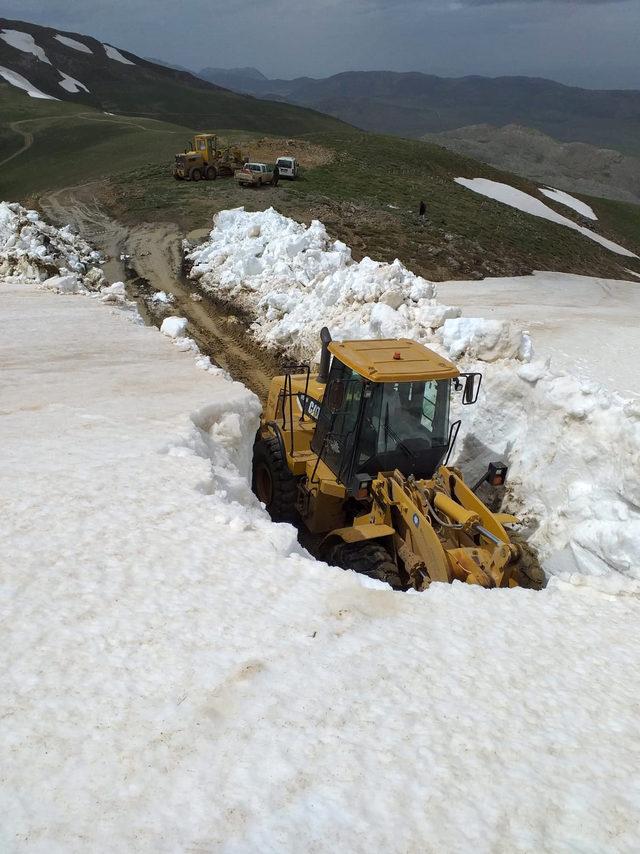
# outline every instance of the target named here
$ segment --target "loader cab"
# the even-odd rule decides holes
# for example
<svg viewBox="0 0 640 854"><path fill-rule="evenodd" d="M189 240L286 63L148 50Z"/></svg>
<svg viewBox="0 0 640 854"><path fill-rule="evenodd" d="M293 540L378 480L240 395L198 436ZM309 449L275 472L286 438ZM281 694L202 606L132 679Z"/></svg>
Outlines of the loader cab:
<svg viewBox="0 0 640 854"><path fill-rule="evenodd" d="M198 153L202 158L205 163L210 163L214 161L217 155L218 147L218 138L216 134L198 134L194 137L192 150Z"/></svg>
<svg viewBox="0 0 640 854"><path fill-rule="evenodd" d="M452 384L460 374L454 365L416 342L405 340L386 341L330 343L329 348L333 356L311 449L318 454L340 482L349 488L356 476L372 476L397 469L405 475L423 479L430 479L447 454L450 442L450 400Z"/></svg>

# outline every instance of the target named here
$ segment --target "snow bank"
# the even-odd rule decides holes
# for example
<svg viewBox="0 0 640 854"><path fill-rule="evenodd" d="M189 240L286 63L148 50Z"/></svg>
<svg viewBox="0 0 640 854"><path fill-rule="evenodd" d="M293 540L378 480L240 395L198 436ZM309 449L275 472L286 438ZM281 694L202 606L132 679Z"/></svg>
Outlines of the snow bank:
<svg viewBox="0 0 640 854"><path fill-rule="evenodd" d="M456 177L455 182L475 192L527 213L570 228L593 240L614 253L628 257L638 258L636 254L563 216L529 194L505 184L482 178L470 179Z"/></svg>
<svg viewBox="0 0 640 854"><path fill-rule="evenodd" d="M66 46L78 51L85 53L92 54L93 52L88 46L78 41L67 36L56 34L54 37L55 39Z"/></svg>
<svg viewBox="0 0 640 854"><path fill-rule="evenodd" d="M32 35L21 31L3 29L0 33L0 36L6 43L20 51L34 55L39 60L48 64L51 64L43 49L37 45Z"/></svg>
<svg viewBox="0 0 640 854"><path fill-rule="evenodd" d="M89 93L90 91L84 84L64 73L59 71L63 79L59 83L60 87L73 94L83 91Z"/></svg>
<svg viewBox="0 0 640 854"><path fill-rule="evenodd" d="M108 58L119 62L126 65L135 65L135 63L123 56L116 48L111 46L107 44L103 44L103 47Z"/></svg>
<svg viewBox="0 0 640 854"><path fill-rule="evenodd" d="M73 232L69 226L59 229L45 223L36 212L15 203L0 202L0 277L43 283L54 289L76 292L83 289L97 290L106 283L100 265L101 256L85 241Z"/></svg>
<svg viewBox="0 0 640 854"><path fill-rule="evenodd" d="M25 77L14 71L0 65L0 76L11 85L23 90L31 97L36 99L55 100L60 100L53 96L45 93L33 86Z"/></svg>
<svg viewBox="0 0 640 854"><path fill-rule="evenodd" d="M461 368L483 372L483 389L477 407L465 407L458 451L459 460L472 475L480 475L489 460L503 457L510 466L510 503L523 514L531 542L537 546L548 570L569 578L579 573L610 589L640 589L640 422L637 405L596 385L557 370L549 362L530 362L534 353L529 335L507 320L460 317L460 309L437 303L435 286L407 270L399 261L383 265L366 258L355 264L346 245L330 241L323 225L315 220L308 228L271 210L253 213L238 209L218 213L209 240L186 255L193 265L190 274L205 289L248 310L256 319L251 328L257 340L269 347L280 347L295 357L308 358L317 353L319 328L327 324L336 338L405 336L420 340L461 363Z"/></svg>
<svg viewBox="0 0 640 854"><path fill-rule="evenodd" d="M317 351L319 330L324 325L329 325L335 338L392 337L431 338L433 330L441 327L447 319L460 315L458 308L437 304L435 285L410 272L397 260L390 265L366 258L356 264L352 258L350 249L341 241L331 241L322 222L314 221L307 227L283 216L272 208L262 212L250 213L240 209L219 212L208 241L187 254L187 260L192 263L191 278L198 280L201 287L248 310L256 319L251 329L258 341L268 347L279 347L295 357L309 357Z"/></svg>
<svg viewBox="0 0 640 854"><path fill-rule="evenodd" d="M540 192L549 198L574 210L583 216L592 220L597 221L598 217L589 205L565 192L552 188L540 188Z"/></svg>
<svg viewBox="0 0 640 854"><path fill-rule="evenodd" d="M638 729L640 607L633 597L610 600L591 589L580 595L555 582L542 593L440 585L413 596L364 586L358 577L310 560L298 546L292 526L272 524L249 490L250 453L260 406L246 388L200 371L153 329L129 324L91 299L62 299L26 284L2 285L3 412L0 439L8 464L0 467L2 590L0 617L3 683L1 694L0 849L48 852L354 852L635 851L638 847Z"/></svg>

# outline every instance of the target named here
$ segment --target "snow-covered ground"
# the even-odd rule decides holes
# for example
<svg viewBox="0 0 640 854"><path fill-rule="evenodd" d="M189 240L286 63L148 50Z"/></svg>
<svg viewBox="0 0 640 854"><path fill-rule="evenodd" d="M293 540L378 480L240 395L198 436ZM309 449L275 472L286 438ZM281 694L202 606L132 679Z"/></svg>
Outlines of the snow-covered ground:
<svg viewBox="0 0 640 854"><path fill-rule="evenodd" d="M53 37L58 41L66 46L83 53L93 54L93 51L87 45L75 39L59 34L57 34Z"/></svg>
<svg viewBox="0 0 640 854"><path fill-rule="evenodd" d="M599 219L591 207L586 203L563 191L552 188L540 188L541 193L551 199L572 209L587 218L596 221Z"/></svg>
<svg viewBox="0 0 640 854"><path fill-rule="evenodd" d="M87 93L91 92L84 84L64 73L59 71L63 79L59 83L60 87L73 94L80 92L82 90Z"/></svg>
<svg viewBox="0 0 640 854"><path fill-rule="evenodd" d="M51 272L44 248L60 273L80 263L79 282L96 288L91 255L67 234L43 244L43 226L13 211L23 233L18 241L7 223L0 233L0 258L14 240L1 280L3 389L0 434L6 464L0 468L1 653L0 734L0 848L8 851L115 852L475 851L637 851L640 796L638 769L640 604L635 596L609 596L554 580L543 593L434 585L425 594L405 595L311 560L299 550L292 527L272 524L249 491L248 476L258 405L253 395L152 329L131 322L131 315L92 296L58 295L37 284Z"/></svg>
<svg viewBox="0 0 640 854"><path fill-rule="evenodd" d="M464 178L455 178L456 183L479 194L495 200L524 212L572 229L578 232L613 252L628 257L638 257L636 254L614 242L603 237L592 230L578 224L558 213L538 199L509 185L483 178L468 179Z"/></svg>
<svg viewBox="0 0 640 854"><path fill-rule="evenodd" d="M107 44L103 44L103 47L108 58L126 65L135 65L135 63L123 56L123 55L119 50L112 46Z"/></svg>
<svg viewBox="0 0 640 854"><path fill-rule="evenodd" d="M38 45L31 34L19 31L8 29L3 29L0 33L0 38L4 40L6 43L20 51L32 54L39 60L48 64L51 64L43 49Z"/></svg>
<svg viewBox="0 0 640 854"><path fill-rule="evenodd" d="M618 389L633 381L633 373L625 368L624 333L619 333L618 322L624 311L631 364L638 349L635 333L638 320L636 284L616 283L547 274L547 291L569 289L583 288L590 327L583 329L580 316L567 310L563 323L545 327L548 336L539 349L519 323L523 316L508 311L488 317L485 311L461 318L462 308L439 303L435 286L408 271L399 261L385 265L366 258L355 264L346 245L330 240L322 223L314 222L307 228L271 210L251 214L241 209L219 213L208 241L186 255L193 265L190 275L204 288L248 310L256 319L251 330L262 345L280 347L298 359L315 355L320 328L327 323L335 337L410 337L428 344L470 369L484 374L484 388L477 407L465 408L457 455L469 477L480 476L490 459L503 458L510 466L510 506L519 513L548 571L580 583L596 584L602 589L640 591L640 405L636 396L618 394ZM535 301L528 279L503 280L504 301L516 300L521 282L531 302ZM451 285L444 294L462 303L469 289ZM606 388L597 384L603 373L619 374L619 384ZM581 369L589 355L599 369L588 373ZM593 308L595 290L607 311ZM572 341L575 352L572 362L563 356ZM547 304L543 311L554 317L554 306ZM600 339L607 343L602 354L597 351Z"/></svg>
<svg viewBox="0 0 640 854"><path fill-rule="evenodd" d="M531 334L537 356L551 357L555 367L563 367L576 376L591 379L625 395L632 397L640 395L640 390L630 365L640 363L640 282L613 280L550 272L537 272L531 276L491 278L480 281L455 281L438 283L438 297L461 306L463 315L513 321Z"/></svg>
<svg viewBox="0 0 640 854"><path fill-rule="evenodd" d="M38 89L23 76L16 72L3 66L0 66L0 76L11 85L23 90L31 97L36 99L55 100L60 100L52 96L45 93Z"/></svg>

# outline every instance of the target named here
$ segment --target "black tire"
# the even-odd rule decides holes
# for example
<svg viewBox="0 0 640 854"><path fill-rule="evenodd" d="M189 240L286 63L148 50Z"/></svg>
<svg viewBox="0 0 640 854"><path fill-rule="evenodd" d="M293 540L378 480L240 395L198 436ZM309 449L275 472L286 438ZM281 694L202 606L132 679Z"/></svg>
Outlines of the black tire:
<svg viewBox="0 0 640 854"><path fill-rule="evenodd" d="M260 439L254 444L252 488L257 497L264 503L272 519L278 522L294 522L297 518L296 504L297 490L296 479L291 473L283 456L279 440L275 436L268 439Z"/></svg>
<svg viewBox="0 0 640 854"><path fill-rule="evenodd" d="M218 174L216 168L210 165L206 170L205 175L206 180L212 180L210 181L216 180Z"/></svg>
<svg viewBox="0 0 640 854"><path fill-rule="evenodd" d="M190 175L190 179L193 181L200 181L201 177L202 177L201 174L200 170L196 168L197 169L193 169Z"/></svg>
<svg viewBox="0 0 640 854"><path fill-rule="evenodd" d="M374 540L354 543L339 542L329 549L326 559L328 563L346 569L350 569L374 579L386 582L394 589L399 590L406 588L397 565L388 551L381 542Z"/></svg>

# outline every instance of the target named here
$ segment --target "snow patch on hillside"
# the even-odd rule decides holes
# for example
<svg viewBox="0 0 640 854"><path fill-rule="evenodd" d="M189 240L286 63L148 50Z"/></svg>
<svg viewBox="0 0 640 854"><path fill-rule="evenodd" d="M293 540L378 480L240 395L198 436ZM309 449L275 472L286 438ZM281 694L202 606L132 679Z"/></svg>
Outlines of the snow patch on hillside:
<svg viewBox="0 0 640 854"><path fill-rule="evenodd" d="M54 37L55 39L66 46L81 52L91 54L94 52L88 46L76 40L66 36L57 33Z"/></svg>
<svg viewBox="0 0 640 854"><path fill-rule="evenodd" d="M32 35L20 31L3 29L0 36L6 43L22 52L33 54L38 59L48 64L51 64L43 49L37 45Z"/></svg>
<svg viewBox="0 0 640 854"><path fill-rule="evenodd" d="M135 63L123 56L116 48L111 46L107 44L103 44L103 47L108 58L126 65L135 65Z"/></svg>
<svg viewBox="0 0 640 854"><path fill-rule="evenodd" d="M569 228L596 242L614 253L628 257L638 258L638 256L620 245L601 236L589 229L574 222L558 213L538 199L509 185L483 178L468 179L464 178L455 178L456 183L479 194L497 201L524 212Z"/></svg>
<svg viewBox="0 0 640 854"><path fill-rule="evenodd" d="M572 209L581 215L592 220L597 221L598 217L590 206L584 202L563 191L552 188L540 188L541 193L551 199Z"/></svg>
<svg viewBox="0 0 640 854"><path fill-rule="evenodd" d="M58 83L62 88L71 93L77 93L81 90L87 93L91 92L84 84L64 73L59 71L63 79Z"/></svg>
<svg viewBox="0 0 640 854"><path fill-rule="evenodd" d="M70 226L58 229L42 221L36 211L29 210L16 203L0 202L0 275L7 280L34 282L62 291L97 290L105 284L105 277L100 266L101 256L90 245L71 230Z"/></svg>
<svg viewBox="0 0 640 854"><path fill-rule="evenodd" d="M0 65L0 75L5 81L14 86L25 91L31 97L37 99L53 100L56 101L59 99L51 95L44 93L31 84L26 78L14 71Z"/></svg>
<svg viewBox="0 0 640 854"><path fill-rule="evenodd" d="M189 275L206 290L247 310L255 319L250 331L263 346L280 348L296 358L311 358L317 353L319 329L326 323L336 338L411 337L460 362L464 370L480 370L485 377L478 406L461 409L463 424L457 454L467 473L478 478L490 460L502 457L510 466L510 504L521 512L530 539L538 548L548 570L570 578L580 574L608 590L640 590L640 406L593 383L558 369L549 361L534 360L530 337L510 321L460 317L460 308L438 304L435 285L411 273L398 261L385 265L366 258L356 264L344 243L330 240L324 226L315 220L308 228L272 210L253 213L238 209L218 213L209 240L185 256L193 265Z"/></svg>

